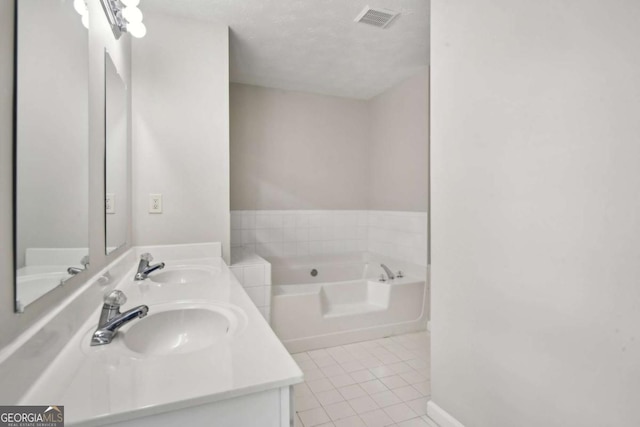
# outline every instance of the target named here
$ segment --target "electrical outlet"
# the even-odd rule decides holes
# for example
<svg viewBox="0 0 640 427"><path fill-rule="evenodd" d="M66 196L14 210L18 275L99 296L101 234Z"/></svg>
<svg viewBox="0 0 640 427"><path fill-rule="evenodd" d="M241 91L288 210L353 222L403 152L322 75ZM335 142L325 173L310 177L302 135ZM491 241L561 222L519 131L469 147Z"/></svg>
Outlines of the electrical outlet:
<svg viewBox="0 0 640 427"><path fill-rule="evenodd" d="M116 212L116 205L115 194L113 193L106 193L105 206L106 215L107 214L115 214Z"/></svg>
<svg viewBox="0 0 640 427"><path fill-rule="evenodd" d="M163 209L162 204L162 194L149 194L150 198L149 199L149 213L158 214L162 213Z"/></svg>

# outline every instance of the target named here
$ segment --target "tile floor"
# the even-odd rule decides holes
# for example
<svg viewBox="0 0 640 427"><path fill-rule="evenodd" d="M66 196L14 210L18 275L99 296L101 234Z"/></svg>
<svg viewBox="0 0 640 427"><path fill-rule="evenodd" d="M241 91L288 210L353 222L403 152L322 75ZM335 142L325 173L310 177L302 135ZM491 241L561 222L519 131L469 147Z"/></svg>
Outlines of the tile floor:
<svg viewBox="0 0 640 427"><path fill-rule="evenodd" d="M294 354L294 358L305 374L305 382L295 386L296 427L382 427L386 426L409 427L436 427L426 416L426 407L430 394L430 375L429 366L430 344L428 332L420 332L375 340Z"/></svg>

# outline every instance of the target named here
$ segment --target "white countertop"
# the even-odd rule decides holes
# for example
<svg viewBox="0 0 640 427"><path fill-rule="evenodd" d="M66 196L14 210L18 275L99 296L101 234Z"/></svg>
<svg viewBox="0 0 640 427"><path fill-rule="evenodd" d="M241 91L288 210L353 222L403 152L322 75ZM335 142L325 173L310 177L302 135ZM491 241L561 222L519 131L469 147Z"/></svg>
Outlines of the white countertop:
<svg viewBox="0 0 640 427"><path fill-rule="evenodd" d="M303 374L220 257L177 261L165 260L167 270L173 267L191 265L205 265L220 269L211 283L197 284L157 284L148 279L142 282L133 282L136 266L132 266L130 273L117 287L129 298L122 311L141 304L149 305L149 316L153 313L154 305L187 301L228 304L238 307L246 314L246 327L235 335L217 342L214 346L190 353L146 357L118 350L120 332L111 344L98 347L88 347L88 340L98 321L102 301L96 301L96 311L74 336L65 348L42 376L21 400L20 404L39 405L64 405L66 425L101 425L193 406L294 384L302 381ZM120 329L125 333L127 328L146 319L138 319Z"/></svg>

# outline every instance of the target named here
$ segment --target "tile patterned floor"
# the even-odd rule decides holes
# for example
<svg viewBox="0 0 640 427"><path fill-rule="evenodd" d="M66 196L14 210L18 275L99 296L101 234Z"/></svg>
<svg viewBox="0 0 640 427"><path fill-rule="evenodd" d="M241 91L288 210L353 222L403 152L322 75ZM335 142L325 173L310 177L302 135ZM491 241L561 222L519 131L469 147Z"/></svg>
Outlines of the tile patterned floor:
<svg viewBox="0 0 640 427"><path fill-rule="evenodd" d="M382 427L386 426L409 427L436 427L426 416L426 407L430 394L430 375L429 364L430 344L428 332L421 332L294 354L294 358L305 374L305 382L295 386L296 427Z"/></svg>

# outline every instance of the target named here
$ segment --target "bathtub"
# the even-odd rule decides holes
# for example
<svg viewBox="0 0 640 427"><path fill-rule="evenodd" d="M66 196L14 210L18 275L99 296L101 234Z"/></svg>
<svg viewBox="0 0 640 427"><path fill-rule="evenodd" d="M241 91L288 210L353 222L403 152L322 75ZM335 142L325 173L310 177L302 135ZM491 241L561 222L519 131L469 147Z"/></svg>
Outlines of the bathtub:
<svg viewBox="0 0 640 427"><path fill-rule="evenodd" d="M327 257L313 257L282 259L270 259L272 273L271 326L289 351L296 352L339 345L424 329L427 321L427 300L426 269L388 260L383 261L390 267L397 269L396 265L400 264L410 272L403 277L384 282L379 282L378 277L382 270L379 266L380 260L372 258L370 254L354 254L349 256Z"/></svg>

